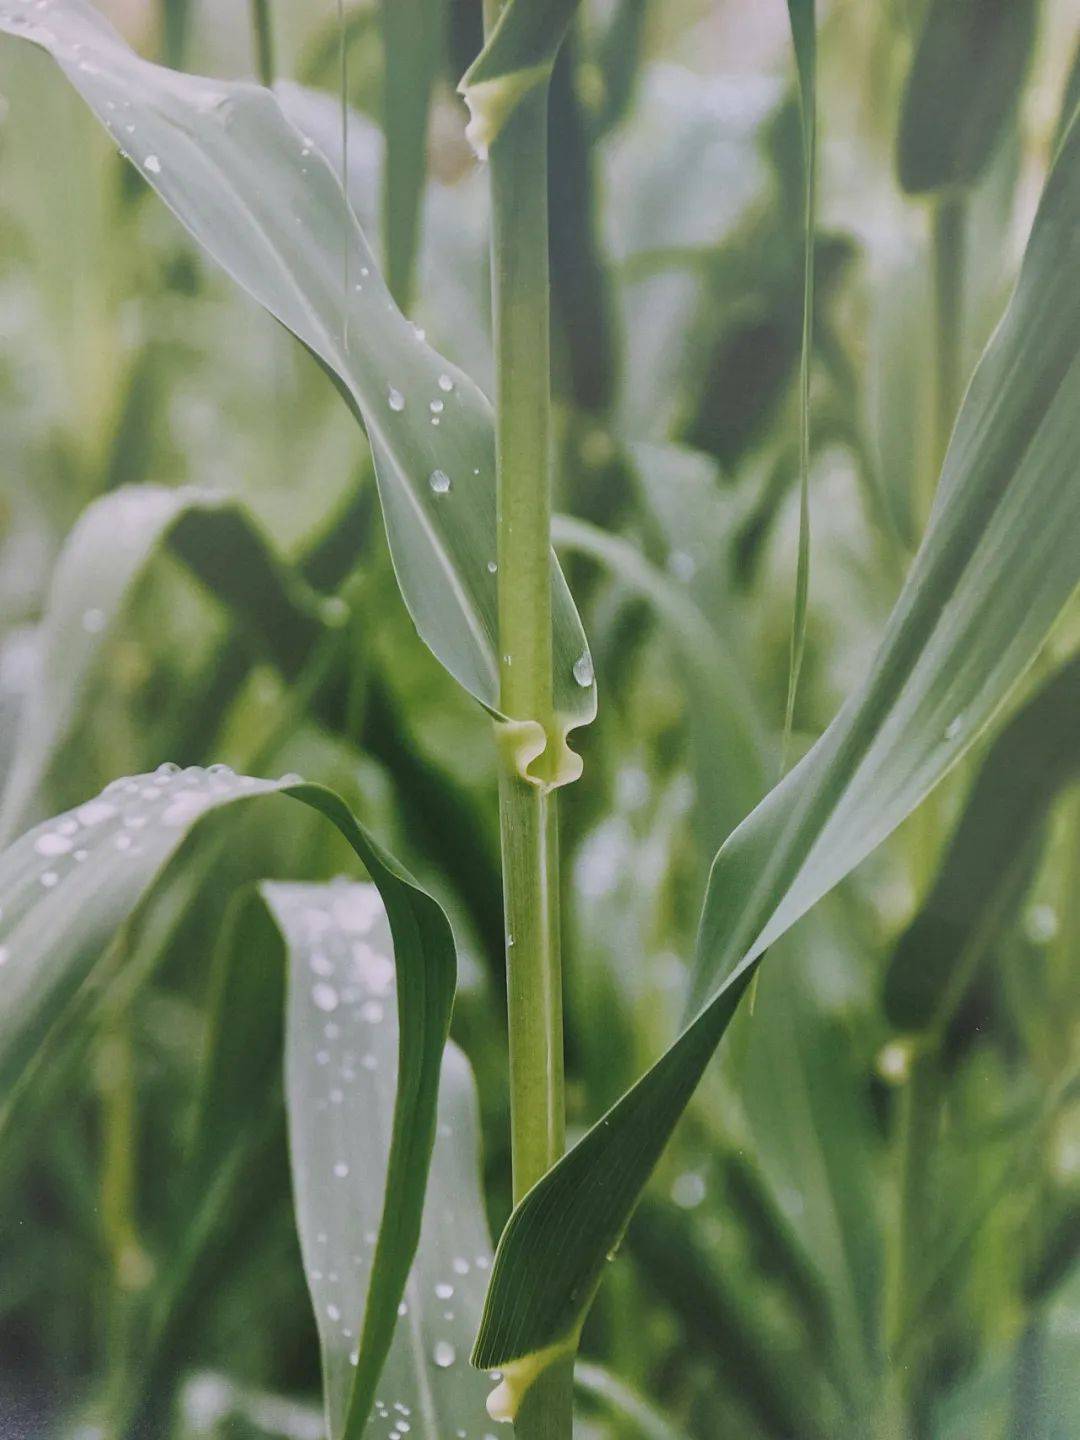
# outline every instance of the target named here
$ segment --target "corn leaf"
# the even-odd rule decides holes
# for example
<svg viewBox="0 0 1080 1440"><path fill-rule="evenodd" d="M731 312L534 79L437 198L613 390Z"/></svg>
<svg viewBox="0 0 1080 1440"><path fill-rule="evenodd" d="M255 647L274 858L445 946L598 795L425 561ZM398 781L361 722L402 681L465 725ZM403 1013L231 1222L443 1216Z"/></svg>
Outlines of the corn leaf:
<svg viewBox="0 0 1080 1440"><path fill-rule="evenodd" d="M618 1243L638 1196L765 951L900 823L967 749L1002 703L1080 581L1080 492L1073 473L1080 440L1080 294L1073 280L1080 242L1080 127L1074 123L1049 177L1012 302L971 382L946 460L928 530L865 679L812 750L732 834L715 860L702 913L690 1023L668 1051L519 1204L501 1239L474 1358L480 1367L502 1366L520 1390L545 1360L573 1348L609 1251Z"/></svg>
<svg viewBox="0 0 1080 1440"><path fill-rule="evenodd" d="M452 1045L443 1054L438 1122L421 1237L403 1298L396 1294L388 1311L394 1335L380 1379L358 1352L357 1316L374 1306L380 1269L374 1247L385 1190L394 1211L400 1192L387 1181L399 1051L395 1014L394 947L386 910L375 887L340 881L327 886L266 884L261 892L289 950L286 1038L286 1088L296 1209L302 1253L321 1343L328 1433L332 1440L364 1434L367 1389L379 1378L371 1435L406 1418L416 1434L453 1435L459 1426L471 1432L485 1421L485 1382L466 1364L491 1260L478 1169L478 1129L475 1090L468 1064ZM358 1395L350 1408L355 1375Z"/></svg>
<svg viewBox="0 0 1080 1440"><path fill-rule="evenodd" d="M982 764L929 895L896 946L886 972L884 994L886 1015L895 1026L908 1030L920 1030L938 1019L946 1002L958 1000L955 987L970 975L970 963L996 936L1030 877L1037 858L1037 845L1053 802L1080 771L1080 659L1073 659L1037 692L999 734Z"/></svg>
<svg viewBox="0 0 1080 1440"><path fill-rule="evenodd" d="M329 371L368 432L397 580L419 634L450 673L492 713L498 713L497 610L495 577L488 568L496 553L494 445L491 406L469 378L427 346L394 304L334 173L314 143L289 122L274 95L260 87L175 73L141 60L84 0L52 0L45 13L20 0L0 0L0 31L23 37L47 50L134 164L200 244L244 289L302 341ZM548 738L561 753L567 733L595 715L595 686L577 683L573 666L587 649L579 617L553 556L556 735Z"/></svg>
<svg viewBox="0 0 1080 1440"><path fill-rule="evenodd" d="M418 1240L429 1160L435 1135L439 1074L454 993L456 964L453 936L443 911L369 835L334 792L301 781L260 781L225 770L164 767L156 773L116 781L98 797L31 830L0 856L0 965L5 1001L0 1018L0 1086L9 1105L47 1035L73 1002L109 977L107 951L120 928L146 899L188 835L206 815L233 803L276 793L294 797L330 818L362 861L379 890L389 918L398 983L399 1075L385 1176L387 1203L380 1224L360 1345L356 1412L365 1415L387 1350ZM329 981L313 981L315 1004L329 1014L341 1001Z"/></svg>
<svg viewBox="0 0 1080 1440"><path fill-rule="evenodd" d="M129 603L139 577L162 545L171 541L183 555L197 551L208 579L222 577L240 618L256 631L266 626L295 650L301 650L319 630L318 598L280 563L236 501L217 491L148 485L127 487L104 496L86 509L69 537L53 576L42 629L42 663L23 707L0 818L0 830L9 836L22 827L37 791L73 725L111 629Z"/></svg>
<svg viewBox="0 0 1080 1440"><path fill-rule="evenodd" d="M897 157L899 180L905 191L919 193L975 183L990 158L1003 129L1016 106L1034 43L1037 15L1037 0L930 0L902 100Z"/></svg>
<svg viewBox="0 0 1080 1440"><path fill-rule="evenodd" d="M410 306L419 240L422 201L427 173L427 133L431 98L442 52L443 0L382 0L381 19L384 49L383 96L383 128L386 139L386 162L383 172L383 245L388 287L403 311Z"/></svg>

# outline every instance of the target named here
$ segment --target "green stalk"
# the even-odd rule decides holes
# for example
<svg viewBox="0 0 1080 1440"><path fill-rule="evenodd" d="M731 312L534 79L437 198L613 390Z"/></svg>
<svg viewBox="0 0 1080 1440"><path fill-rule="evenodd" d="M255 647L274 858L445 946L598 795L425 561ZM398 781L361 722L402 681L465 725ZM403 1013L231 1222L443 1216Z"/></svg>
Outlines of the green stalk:
<svg viewBox="0 0 1080 1440"><path fill-rule="evenodd" d="M928 473L929 487L935 487L959 407L960 395L964 257L967 207L964 195L946 193L936 201L933 214L933 265L935 344L935 418L934 451ZM930 488L923 518L928 514L934 491Z"/></svg>
<svg viewBox="0 0 1080 1440"><path fill-rule="evenodd" d="M547 177L547 84L541 84L520 102L492 144L490 158L492 209L492 284L495 363L498 518L498 595L501 711L507 716L540 722L548 745L524 776L518 727L500 726L500 823L504 876L513 1188L518 1201L563 1153L565 1134L556 796L548 786L554 730L550 528L551 509L550 334ZM572 1430L572 1364L555 1365L533 1385L515 1422L518 1440L569 1440ZM485 19L489 32L499 12L496 0L485 0Z"/></svg>
<svg viewBox="0 0 1080 1440"><path fill-rule="evenodd" d="M520 104L496 140L491 151L493 312L496 366L500 703L503 714L539 721L548 737L554 732L551 621L549 299L547 232L547 87L540 86ZM558 857L555 797L534 775L544 776L546 754L537 760L528 780L522 774L517 730L509 726L500 738L500 798L507 939L514 1192L519 1199L562 1153L564 1136L561 992L557 885Z"/></svg>
<svg viewBox="0 0 1080 1440"><path fill-rule="evenodd" d="M886 1282L886 1393L884 1398L882 1435L894 1440L907 1440L916 1433L924 1355L917 1344L910 1343L911 1323L925 1284L922 1262L933 1226L935 1153L940 1114L940 1083L936 1039L913 1053L900 1104L900 1116L896 1145L898 1196Z"/></svg>
<svg viewBox="0 0 1080 1440"><path fill-rule="evenodd" d="M255 44L257 73L260 83L268 87L272 86L275 75L275 62L272 23L270 13L270 0L251 0L251 13Z"/></svg>

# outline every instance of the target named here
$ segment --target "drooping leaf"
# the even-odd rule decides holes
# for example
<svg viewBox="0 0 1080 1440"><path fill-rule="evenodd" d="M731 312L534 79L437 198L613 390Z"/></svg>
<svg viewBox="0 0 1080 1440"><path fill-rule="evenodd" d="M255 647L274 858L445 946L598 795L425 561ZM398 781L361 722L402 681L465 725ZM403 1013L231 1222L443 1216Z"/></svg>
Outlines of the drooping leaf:
<svg viewBox="0 0 1080 1440"><path fill-rule="evenodd" d="M221 579L231 601L256 629L265 625L286 644L301 650L320 627L317 597L281 565L235 500L217 491L147 485L130 487L106 495L87 508L69 537L53 576L42 633L42 664L24 704L2 810L4 834L16 832L78 714L83 696L110 630L131 598L137 581L159 547L171 540L183 553L197 549L207 577Z"/></svg>
<svg viewBox="0 0 1080 1440"><path fill-rule="evenodd" d="M176 771L164 766L160 771L115 782L98 797L31 830L0 855L0 974L5 1001L0 1016L0 1085L9 1106L48 1033L75 1000L108 974L108 948L122 925L144 903L181 844L207 814L234 803L278 793L298 799L330 819L362 861L379 890L389 918L398 986L399 1074L385 1176L387 1200L379 1225L372 1280L361 1333L356 1315L361 1358L355 1407L362 1418L370 1407L418 1240L429 1160L435 1136L439 1074L454 993L456 964L453 936L443 911L368 834L334 792L296 780L262 781L221 769ZM326 980L313 982L313 998L328 1014L342 1002L337 990Z"/></svg>
<svg viewBox="0 0 1080 1440"><path fill-rule="evenodd" d="M317 148L288 121L273 93L251 84L213 80L168 71L139 59L85 0L52 0L46 15L17 0L1 0L0 29L45 48L143 175L201 245L240 285L306 345L331 373L368 432L395 571L406 603L422 638L459 683L493 713L498 713L497 609L495 577L488 568L496 552L494 441L490 405L470 379L428 347L393 303L335 174ZM553 557L556 733L548 738L558 755L551 772L568 777L580 768L565 746L566 734L595 715L595 688L577 683L572 667L587 649L577 612Z"/></svg>
<svg viewBox="0 0 1080 1440"><path fill-rule="evenodd" d="M286 1037L286 1087L296 1208L303 1258L321 1343L329 1440L366 1434L376 1438L405 1418L416 1434L453 1435L459 1428L475 1434L485 1418L485 1383L466 1363L490 1264L490 1246L479 1184L476 1100L468 1063L452 1045L444 1052L435 1144L419 1245L404 1294L387 1295L393 1338L381 1376L358 1355L358 1315L372 1312L382 1277L374 1245L385 1194L392 1214L400 1193L387 1169L397 1088L398 1042L395 1008L394 948L385 908L375 887L339 881L328 886L268 884L261 891L288 948L289 968ZM368 1430L365 1397L376 1378L379 1384ZM358 1395L349 1404L355 1375Z"/></svg>
<svg viewBox="0 0 1080 1440"><path fill-rule="evenodd" d="M902 100L897 160L900 183L908 192L919 193L975 183L991 155L1008 118L1015 110L1034 42L1038 7L1036 0L930 0Z"/></svg>
<svg viewBox="0 0 1080 1440"><path fill-rule="evenodd" d="M668 1051L533 1189L515 1210L501 1240L474 1359L482 1367L502 1366L519 1390L545 1359L573 1349L608 1253L617 1243L656 1159L681 1114L765 951L900 823L977 737L1032 658L1080 580L1080 489L1074 483L1074 458L1080 443L1080 292L1072 279L1080 247L1080 127L1074 123L1050 173L1013 299L972 381L950 446L926 536L865 679L812 750L733 833L715 860L702 914L690 1023Z"/></svg>
<svg viewBox="0 0 1080 1440"><path fill-rule="evenodd" d="M1069 662L1017 713L995 741L982 764L929 895L895 947L886 972L884 994L886 1015L896 1027L915 1031L933 1023L949 1000L956 1002L955 986L966 976L972 948L989 945L1003 922L1001 907L1009 908L1017 901L1018 880L1029 879L1036 857L1033 849L1054 798L1080 771L1080 659Z"/></svg>

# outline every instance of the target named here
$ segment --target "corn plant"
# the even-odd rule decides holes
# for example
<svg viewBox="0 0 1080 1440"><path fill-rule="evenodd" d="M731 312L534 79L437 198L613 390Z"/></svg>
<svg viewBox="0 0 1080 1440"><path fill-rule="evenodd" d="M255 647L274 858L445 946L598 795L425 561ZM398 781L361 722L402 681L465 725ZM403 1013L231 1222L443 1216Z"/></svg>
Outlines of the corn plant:
<svg viewBox="0 0 1080 1440"><path fill-rule="evenodd" d="M241 29L258 82L193 73L222 18L167 0L122 34L90 0L0 0L12 283L32 296L1 385L12 455L9 550L49 519L30 581L12 564L0 696L10 727L0 819L0 1058L8 1236L0 1326L0 1402L33 1435L489 1440L506 1423L520 1439L1051 1436L1075 1433L1076 1268L1080 1253L1078 1002L1080 443L1080 66L1053 69L1076 29L1051 3L933 0L920 7L776 2L777 83L713 82L652 55L695 7L551 0L390 0L312 17L253 0ZM863 70L873 98L844 154L859 155L859 197L836 176L824 100ZM1063 92L1035 144L1024 136L1024 104ZM1018 265L1001 259L1015 213L1027 230Z"/></svg>

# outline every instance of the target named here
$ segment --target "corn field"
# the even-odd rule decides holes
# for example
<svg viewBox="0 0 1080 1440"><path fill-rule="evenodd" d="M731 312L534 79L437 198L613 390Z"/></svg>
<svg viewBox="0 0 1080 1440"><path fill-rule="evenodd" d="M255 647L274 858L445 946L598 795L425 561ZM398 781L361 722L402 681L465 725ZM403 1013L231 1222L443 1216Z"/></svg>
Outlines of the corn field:
<svg viewBox="0 0 1080 1440"><path fill-rule="evenodd" d="M1080 15L1067 0L0 0L0 1440L911 1440L1077 1440L1080 1423Z"/></svg>

